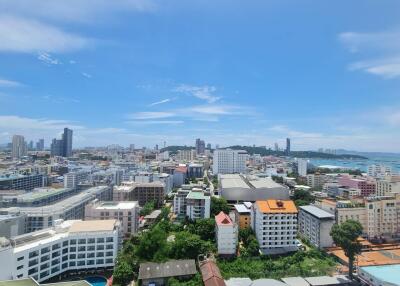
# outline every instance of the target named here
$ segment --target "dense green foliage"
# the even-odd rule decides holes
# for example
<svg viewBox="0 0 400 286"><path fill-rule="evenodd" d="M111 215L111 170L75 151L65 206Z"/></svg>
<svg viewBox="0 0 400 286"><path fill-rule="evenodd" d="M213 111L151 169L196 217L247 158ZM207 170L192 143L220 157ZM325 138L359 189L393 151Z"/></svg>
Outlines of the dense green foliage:
<svg viewBox="0 0 400 286"><path fill-rule="evenodd" d="M243 257L254 257L259 255L259 245L257 240L255 234L251 228L247 228L243 229L239 229L239 240L241 243L240 251L240 255Z"/></svg>
<svg viewBox="0 0 400 286"><path fill-rule="evenodd" d="M208 219L199 219L193 222L188 225L188 230L189 232L197 235L203 240L210 241L214 241L215 239L215 221L212 217Z"/></svg>
<svg viewBox="0 0 400 286"><path fill-rule="evenodd" d="M272 181L273 179L276 183L283 184L283 177L279 176L272 176Z"/></svg>
<svg viewBox="0 0 400 286"><path fill-rule="evenodd" d="M298 276L307 277L325 275L332 273L336 264L334 260L318 250L314 249L307 252L297 252L293 255L282 257L276 257L272 258L268 257L254 258L238 258L232 261L226 260L217 261L223 278L228 279L232 277L248 277L252 279L269 278L278 279L290 276Z"/></svg>
<svg viewBox="0 0 400 286"><path fill-rule="evenodd" d="M229 214L230 209L228 204L226 200L225 199L221 197L219 198L215 197L211 197L211 203L210 210L211 216L214 216L218 214L222 211L227 214Z"/></svg>
<svg viewBox="0 0 400 286"><path fill-rule="evenodd" d="M151 202L147 202L140 211L140 216L145 216L150 214L155 208L155 202L153 201L149 201Z"/></svg>
<svg viewBox="0 0 400 286"><path fill-rule="evenodd" d="M361 235L363 231L362 225L358 221L352 220L348 220L341 224L335 224L332 228L330 234L332 238L336 245L342 248L345 254L349 259L349 276L352 277L353 273L353 267L354 263L355 255L361 252L361 243L357 240Z"/></svg>
<svg viewBox="0 0 400 286"><path fill-rule="evenodd" d="M202 240L198 235L184 231L176 234L175 237L175 242L171 243L170 256L171 258L180 259L197 259L198 255L207 253L215 250L214 243Z"/></svg>
<svg viewBox="0 0 400 286"><path fill-rule="evenodd" d="M315 199L311 194L309 191L301 190L295 190L293 195L292 198L296 205L297 206L309 205L315 201Z"/></svg>
<svg viewBox="0 0 400 286"><path fill-rule="evenodd" d="M170 286L195 286L202 285L202 278L199 272L191 279L186 281L181 281L175 278L170 278L168 281L167 285Z"/></svg>

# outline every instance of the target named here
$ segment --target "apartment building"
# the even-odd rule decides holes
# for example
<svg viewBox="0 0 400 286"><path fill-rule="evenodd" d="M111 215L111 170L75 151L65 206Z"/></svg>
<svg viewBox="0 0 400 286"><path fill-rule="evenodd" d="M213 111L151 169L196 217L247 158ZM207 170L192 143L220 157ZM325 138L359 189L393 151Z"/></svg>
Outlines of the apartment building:
<svg viewBox="0 0 400 286"><path fill-rule="evenodd" d="M236 223L232 221L232 220L228 215L221 211L218 215L215 216L216 227L215 231L217 246L218 254L224 256L235 256L236 252L238 240L238 227Z"/></svg>
<svg viewBox="0 0 400 286"><path fill-rule="evenodd" d="M133 201L117 202L110 201L104 202L98 200L94 200L85 206L85 220L109 220L115 219L120 221L122 233L126 236L133 235L138 232L139 222L139 206L138 202Z"/></svg>
<svg viewBox="0 0 400 286"><path fill-rule="evenodd" d="M313 174L308 174L307 177L307 185L311 187L312 188L322 188L326 182L327 180L327 178L325 174L322 174L317 173Z"/></svg>
<svg viewBox="0 0 400 286"><path fill-rule="evenodd" d="M27 207L42 206L51 204L76 194L76 190L67 188L49 188L36 188L31 192L27 192L23 194L13 195L6 195L2 197L2 201L1 203L2 207L9 207L13 206L22 207Z"/></svg>
<svg viewBox="0 0 400 286"><path fill-rule="evenodd" d="M4 262L0 268L0 279L5 280L18 279L31 277L40 282L47 280L70 271L83 271L99 269L113 269L117 253L121 245L121 234L119 222L115 220L91 221L84 221L74 220L66 221L58 220L53 227L39 231L15 237L9 240L3 239L0 243L0 261Z"/></svg>
<svg viewBox="0 0 400 286"><path fill-rule="evenodd" d="M351 188L360 189L361 191L361 196L366 197L371 195L375 195L376 191L376 183L375 179L367 178L358 176L354 176L346 174L340 177L338 181L339 185L340 185L347 188Z"/></svg>
<svg viewBox="0 0 400 286"><path fill-rule="evenodd" d="M144 206L148 202L155 202L156 207L160 207L163 203L164 199L164 184L160 182L140 183L129 181L125 182L122 182L120 186L115 186L113 190L113 201L138 201L140 206Z"/></svg>
<svg viewBox="0 0 400 286"><path fill-rule="evenodd" d="M376 195L379 196L390 196L400 192L400 176L386 176L386 177L378 179L377 178L376 185Z"/></svg>
<svg viewBox="0 0 400 286"><path fill-rule="evenodd" d="M29 191L35 188L42 187L47 184L47 177L41 174L21 175L23 174L0 174L0 190L24 190Z"/></svg>
<svg viewBox="0 0 400 286"><path fill-rule="evenodd" d="M296 237L297 233L297 219L298 211L293 201L289 200L268 200L264 201L256 201L252 206L252 218L251 216L252 227L256 235L256 237L259 243L260 250L265 254L279 254L298 250L297 249Z"/></svg>
<svg viewBox="0 0 400 286"><path fill-rule="evenodd" d="M310 206L299 206L298 223L298 230L299 234L308 239L310 243L319 248L331 247L333 244L332 236L331 238L330 233L332 227L335 223L335 217L334 215L315 206L308 205Z"/></svg>
<svg viewBox="0 0 400 286"><path fill-rule="evenodd" d="M238 225L240 229L244 229L252 227L251 226L251 205L253 205L249 202L245 202L242 204L235 204L234 207L235 221Z"/></svg>
<svg viewBox="0 0 400 286"><path fill-rule="evenodd" d="M299 176L303 177L307 176L308 166L308 161L307 159L303 159L299 158L298 160L297 158L297 172Z"/></svg>
<svg viewBox="0 0 400 286"><path fill-rule="evenodd" d="M380 164L372 164L374 165L369 165L368 168L367 172L368 176L370 176L376 178L381 178L387 176L391 176L392 174L392 170L390 166L388 166Z"/></svg>
<svg viewBox="0 0 400 286"><path fill-rule="evenodd" d="M216 149L213 154L213 174L224 174L245 173L246 171L246 163L248 156L247 152L243 150L220 149Z"/></svg>
<svg viewBox="0 0 400 286"><path fill-rule="evenodd" d="M189 162L194 161L196 158L196 150L192 149L194 150L178 150L178 152L176 158L178 161Z"/></svg>
<svg viewBox="0 0 400 286"><path fill-rule="evenodd" d="M90 171L86 171L82 170L80 171L70 172L66 174L64 174L64 187L66 188L70 188L74 189L77 188L78 184L88 180L90 176L91 172Z"/></svg>
<svg viewBox="0 0 400 286"><path fill-rule="evenodd" d="M75 195L50 205L29 207L18 207L0 208L0 214L26 214L27 217L25 223L25 232L32 232L54 226L54 222L59 219L69 220L80 219L84 219L85 205L96 199L107 201L111 200L112 196L112 189L107 186L98 186L83 191Z"/></svg>

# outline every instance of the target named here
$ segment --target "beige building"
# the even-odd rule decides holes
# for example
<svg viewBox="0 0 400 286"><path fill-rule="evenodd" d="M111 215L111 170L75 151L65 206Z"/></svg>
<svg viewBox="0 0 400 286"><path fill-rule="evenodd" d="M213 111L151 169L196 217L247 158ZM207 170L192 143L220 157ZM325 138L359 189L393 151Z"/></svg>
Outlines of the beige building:
<svg viewBox="0 0 400 286"><path fill-rule="evenodd" d="M315 174L308 174L307 177L307 185L311 187L312 188L322 188L325 183L326 183L327 179L326 175L325 174L321 174L317 173Z"/></svg>
<svg viewBox="0 0 400 286"><path fill-rule="evenodd" d="M139 183L131 181L122 182L120 186L114 186L113 193L113 201L138 201L140 206L144 206L148 202L155 202L156 207L160 207L163 203L164 197L164 192L165 186L162 182Z"/></svg>
<svg viewBox="0 0 400 286"><path fill-rule="evenodd" d="M85 220L119 220L121 225L121 229L124 234L128 236L138 233L139 217L139 206L138 202L134 201L115 202L111 201L101 202L98 200L93 200L90 204L86 205L85 210Z"/></svg>
<svg viewBox="0 0 400 286"><path fill-rule="evenodd" d="M379 196L389 196L394 194L395 193L400 193L400 176L386 176L385 178L379 179L377 181L376 190L376 194Z"/></svg>

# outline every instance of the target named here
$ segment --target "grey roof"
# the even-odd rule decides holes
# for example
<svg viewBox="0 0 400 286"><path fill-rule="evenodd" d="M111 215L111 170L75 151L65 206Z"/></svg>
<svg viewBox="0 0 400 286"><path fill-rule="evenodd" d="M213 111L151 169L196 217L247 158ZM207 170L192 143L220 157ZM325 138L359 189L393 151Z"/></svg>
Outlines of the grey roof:
<svg viewBox="0 0 400 286"><path fill-rule="evenodd" d="M238 213L250 213L250 209L249 209L243 204L235 204L234 207Z"/></svg>
<svg viewBox="0 0 400 286"><path fill-rule="evenodd" d="M328 276L310 277L305 278L307 281L311 286L315 286L334 285L343 285L350 284L351 281L345 276L343 275L338 275L332 277Z"/></svg>
<svg viewBox="0 0 400 286"><path fill-rule="evenodd" d="M229 280L225 280L226 286L251 286L252 284L252 280L249 278L230 278Z"/></svg>
<svg viewBox="0 0 400 286"><path fill-rule="evenodd" d="M160 278L175 277L180 276L193 275L197 273L196 265L194 260L171 260L164 263L140 263L139 276L139 280L148 279Z"/></svg>
<svg viewBox="0 0 400 286"><path fill-rule="evenodd" d="M308 286L310 285L304 278L300 277L289 277L285 278L282 278L281 280L290 286Z"/></svg>
<svg viewBox="0 0 400 286"><path fill-rule="evenodd" d="M255 279L251 285L252 286L288 286L285 283L274 279L257 279L256 281Z"/></svg>
<svg viewBox="0 0 400 286"><path fill-rule="evenodd" d="M300 206L300 211L303 210L308 213L320 219L324 219L329 218L334 219L334 215L328 212L317 207L315 206L309 205L307 206Z"/></svg>

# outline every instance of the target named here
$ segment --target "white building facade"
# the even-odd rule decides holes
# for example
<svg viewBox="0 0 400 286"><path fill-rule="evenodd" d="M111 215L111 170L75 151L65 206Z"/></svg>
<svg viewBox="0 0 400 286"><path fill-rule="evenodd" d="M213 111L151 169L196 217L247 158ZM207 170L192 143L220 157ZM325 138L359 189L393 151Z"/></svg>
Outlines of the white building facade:
<svg viewBox="0 0 400 286"><path fill-rule="evenodd" d="M243 150L220 149L216 149L213 154L213 174L224 174L245 173L246 171L246 163L248 156L247 152Z"/></svg>
<svg viewBox="0 0 400 286"><path fill-rule="evenodd" d="M237 244L238 240L238 227L227 214L221 212L215 216L216 226L216 237L218 253L220 255L227 255L231 256L236 255Z"/></svg>

